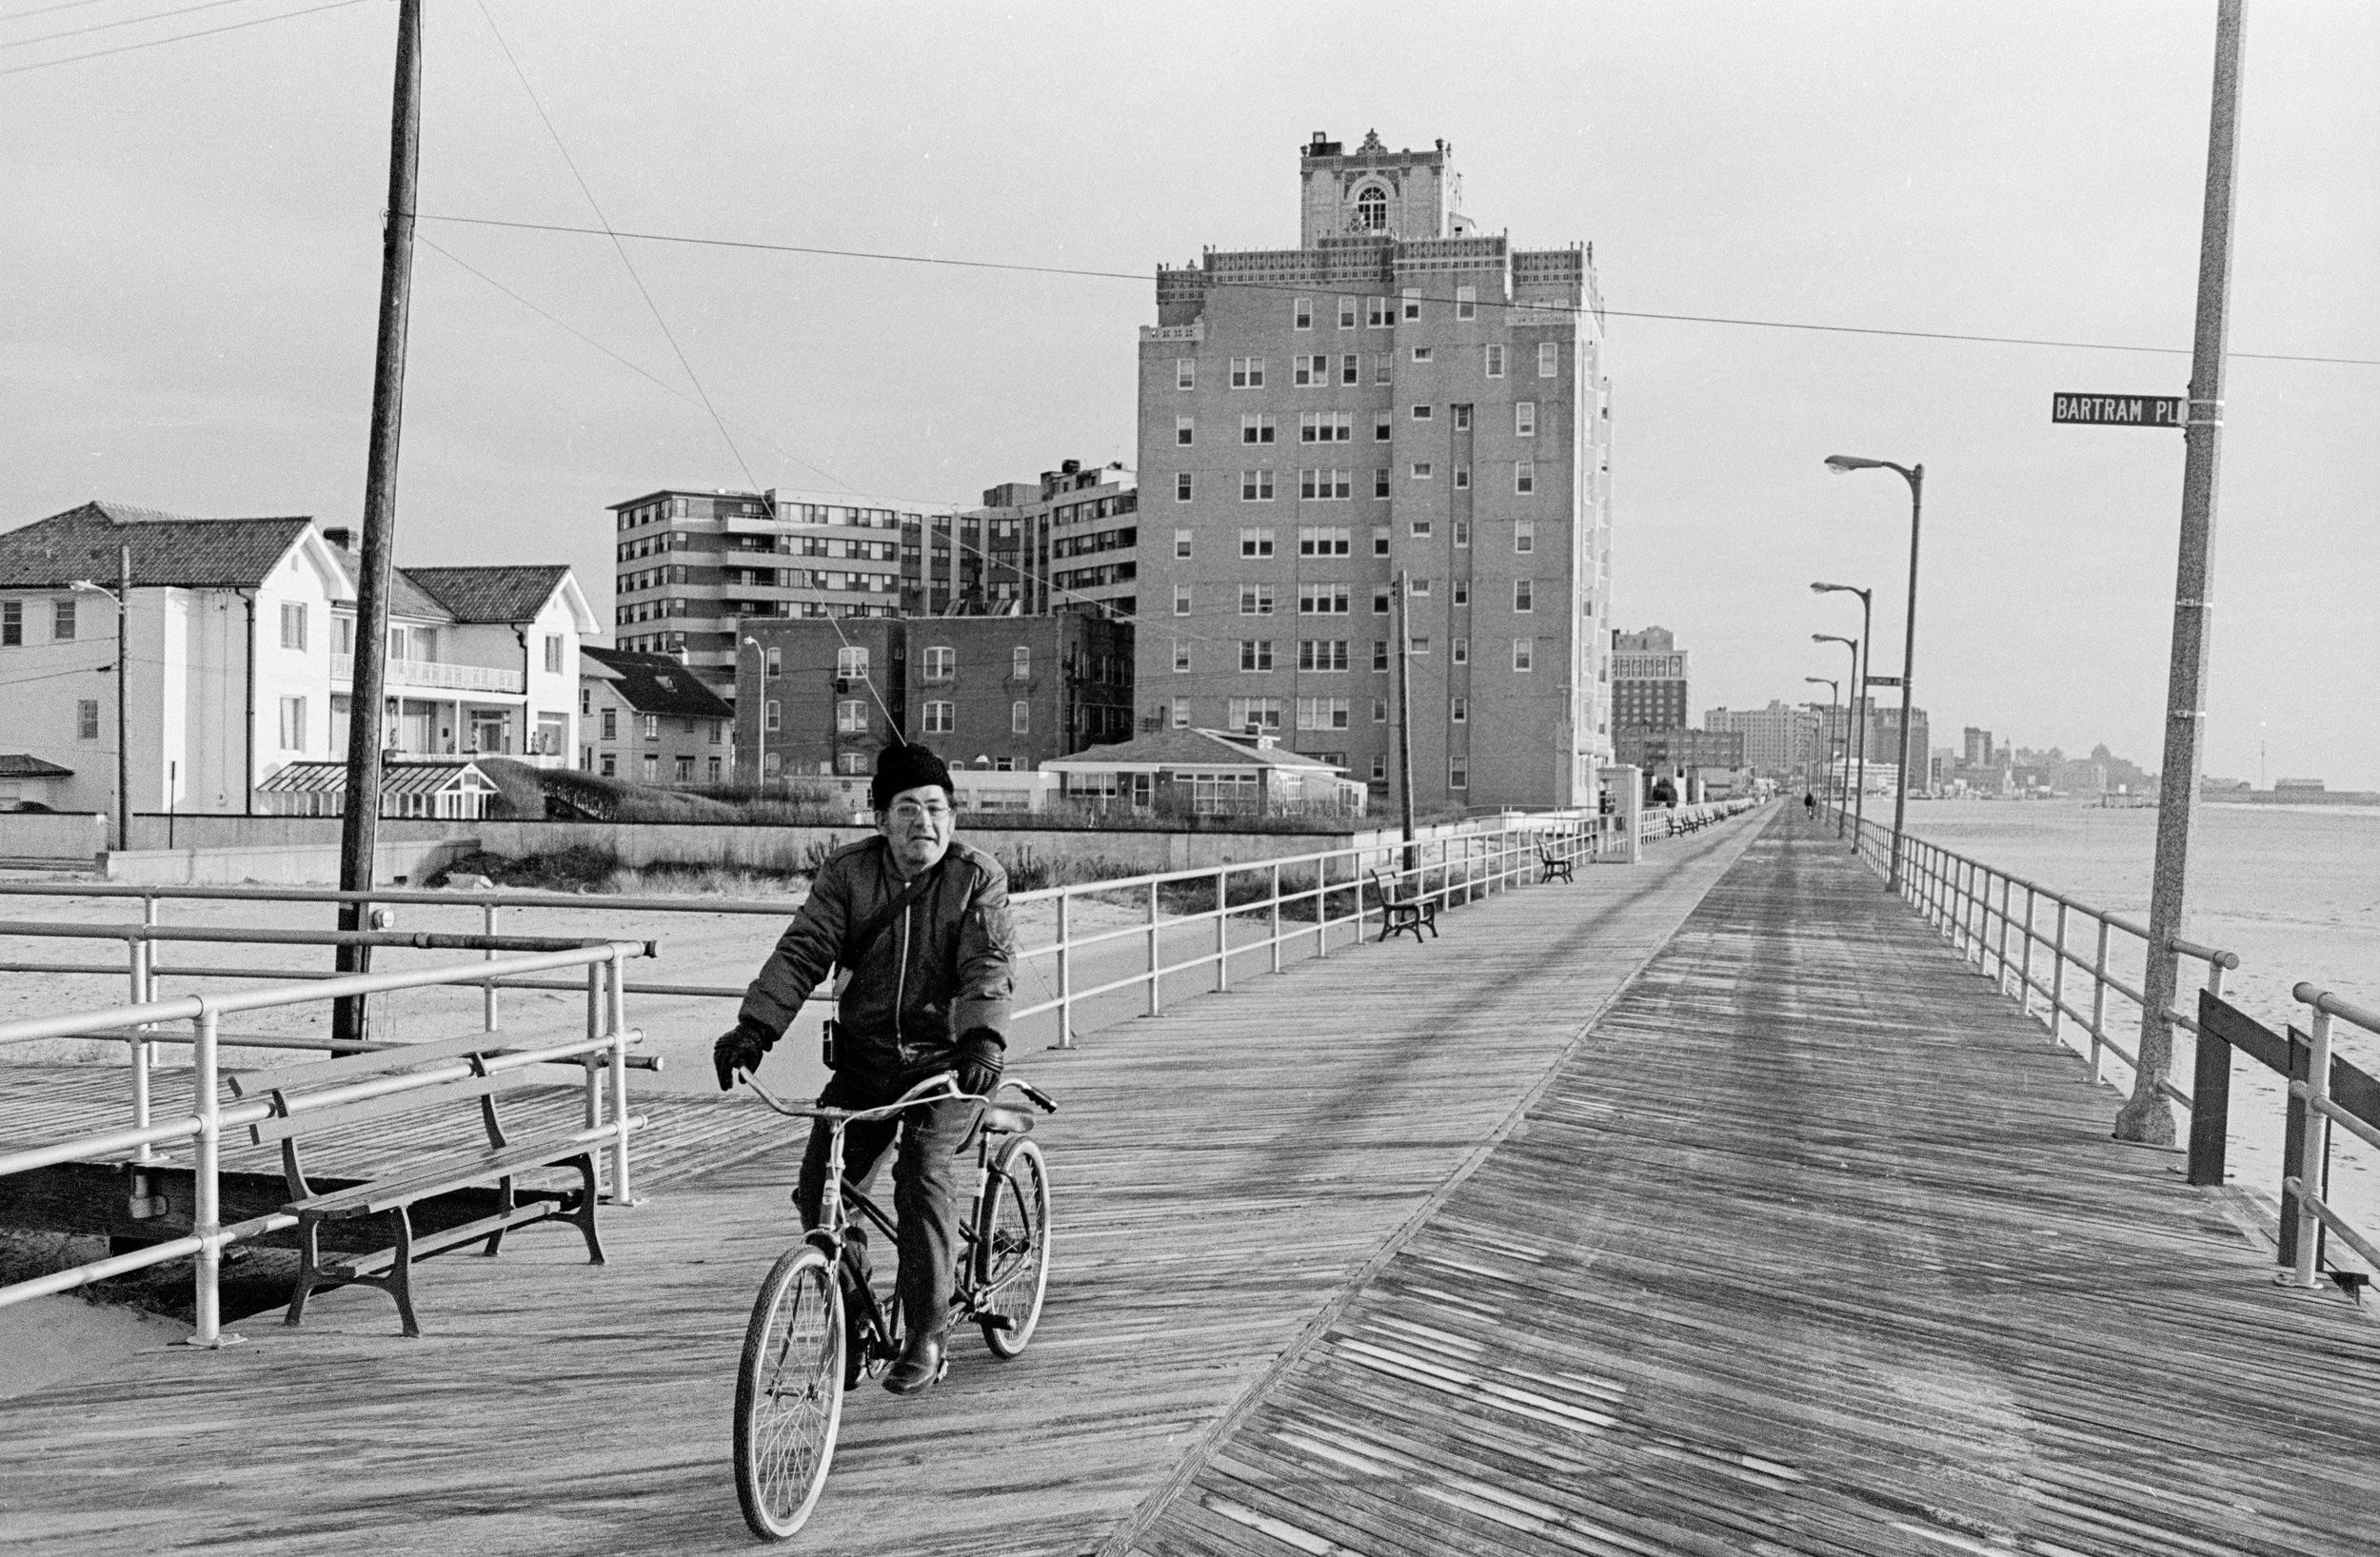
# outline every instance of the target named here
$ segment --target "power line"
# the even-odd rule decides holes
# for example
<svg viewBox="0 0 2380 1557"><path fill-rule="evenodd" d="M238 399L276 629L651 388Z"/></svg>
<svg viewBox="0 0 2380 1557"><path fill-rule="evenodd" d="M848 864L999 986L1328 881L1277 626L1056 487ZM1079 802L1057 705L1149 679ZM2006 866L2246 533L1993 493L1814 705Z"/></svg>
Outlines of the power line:
<svg viewBox="0 0 2380 1557"><path fill-rule="evenodd" d="M0 17L0 23L10 23L55 11L82 8L91 4L100 3L100 0L62 0L62 3L49 5L16 12L5 17Z"/></svg>
<svg viewBox="0 0 2380 1557"><path fill-rule="evenodd" d="M330 0L298 10L176 34L166 37L0 69L0 75L21 73L237 30L363 3L365 0Z"/></svg>
<svg viewBox="0 0 2380 1557"><path fill-rule="evenodd" d="M691 246L1135 282L1144 284L1153 279L1145 273L986 261L647 232L423 213L415 213L420 220L516 229L609 237ZM1483 300L1477 305L1524 313L1627 318L1748 327L2086 350L2188 355L2189 348L1921 330L1579 306L1528 305ZM2380 367L2380 359L2232 351L2228 355L2242 359ZM1310 292L1314 287L1279 283L1231 281L1217 285L1286 293Z"/></svg>
<svg viewBox="0 0 2380 1557"><path fill-rule="evenodd" d="M183 6L173 10L96 24L0 43L0 49L15 49L104 30L109 30L220 8L227 5L249 3L249 0L203 0L198 4Z"/></svg>

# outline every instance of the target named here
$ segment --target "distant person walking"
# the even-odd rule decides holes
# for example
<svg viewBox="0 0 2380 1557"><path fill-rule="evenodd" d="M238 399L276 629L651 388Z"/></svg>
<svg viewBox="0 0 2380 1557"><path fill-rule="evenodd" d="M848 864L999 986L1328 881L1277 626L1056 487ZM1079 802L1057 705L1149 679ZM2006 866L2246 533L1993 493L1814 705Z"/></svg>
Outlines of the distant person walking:
<svg viewBox="0 0 2380 1557"><path fill-rule="evenodd" d="M1805 813L1806 818L1815 821L1816 814L1816 801L1814 793L1806 790L1804 799Z"/></svg>

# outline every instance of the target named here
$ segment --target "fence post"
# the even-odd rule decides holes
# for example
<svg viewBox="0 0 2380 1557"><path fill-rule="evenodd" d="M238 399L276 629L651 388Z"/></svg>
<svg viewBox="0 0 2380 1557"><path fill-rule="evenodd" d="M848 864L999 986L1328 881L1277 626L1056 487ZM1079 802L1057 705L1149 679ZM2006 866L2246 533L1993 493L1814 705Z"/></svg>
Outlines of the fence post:
<svg viewBox="0 0 2380 1557"><path fill-rule="evenodd" d="M1069 907L1071 892L1062 886L1056 901L1056 962L1059 1027L1058 1041L1053 1047L1063 1050L1074 1048L1074 1032L1071 1021L1071 985Z"/></svg>
<svg viewBox="0 0 2380 1557"><path fill-rule="evenodd" d="M2034 990L2031 973L2036 932L2037 891L2032 883L2027 882L2027 911L2022 931L2022 956L2020 964L2020 1009L2025 1015L2030 1016L2032 999Z"/></svg>
<svg viewBox="0 0 2380 1557"><path fill-rule="evenodd" d="M2295 1189L2296 1221L2292 1271L2287 1284L2310 1289L2318 1285L2318 1245L2323 1228L2310 1199L2321 1196L2327 1189L2318 1169L2327 1159L2330 1122L2321 1106L2327 1101L2331 1042L2331 1015L2315 1001L2311 1020L2308 1072L2304 1080L2305 1126L2298 1142L2299 1151L2285 1187Z"/></svg>
<svg viewBox="0 0 2380 1557"><path fill-rule="evenodd" d="M604 963L591 961L585 968L586 989L585 1035L590 1040L605 1036L605 995L604 986ZM582 1055L583 1082L583 1126L591 1131L602 1123L602 1073L598 1056L591 1051Z"/></svg>
<svg viewBox="0 0 2380 1557"><path fill-rule="evenodd" d="M1995 987L2005 995L2006 975L2009 970L2007 948L2011 928L2013 878L2003 875L1999 877L2000 894L1995 956Z"/></svg>
<svg viewBox="0 0 2380 1557"><path fill-rule="evenodd" d="M483 1030L491 1033L499 1031L499 997L496 986L492 980L483 983ZM492 938L498 934L500 908L496 903L483 904L484 934ZM483 960L494 961L498 954L492 946L483 950Z"/></svg>
<svg viewBox="0 0 2380 1557"><path fill-rule="evenodd" d="M1146 943L1146 975L1147 992L1144 1015L1153 1017L1160 1015L1161 1008L1159 972L1160 968L1159 882L1153 878L1148 884Z"/></svg>
<svg viewBox="0 0 2380 1557"><path fill-rule="evenodd" d="M2110 927L2106 917L2097 916L2098 929L2092 972L2093 987L2089 1060L2094 1083L2101 1078L2101 1052L2105 1020L2107 951Z"/></svg>
<svg viewBox="0 0 2380 1557"><path fill-rule="evenodd" d="M1229 990L1228 961L1229 946L1227 883L1228 866L1218 869L1215 877L1216 912L1216 956L1217 966L1215 991L1220 993Z"/></svg>
<svg viewBox="0 0 2380 1557"><path fill-rule="evenodd" d="M2201 1033L2193 1055L2192 1099L2188 1137L2187 1182L2197 1187L2219 1187L2226 1179L2231 1051L2228 1043ZM2219 995L2220 963L2216 963L2209 992Z"/></svg>
<svg viewBox="0 0 2380 1557"><path fill-rule="evenodd" d="M626 1074L626 1048L628 1034L625 1013L625 969L623 954L615 948L607 961L607 1014L611 1042L609 1054L610 1084L609 1107L613 1128L611 1200L615 1206L625 1207L636 1205L631 1187L629 1158L630 1121L627 1107Z"/></svg>
<svg viewBox="0 0 2380 1557"><path fill-rule="evenodd" d="M1281 971L1281 873L1279 864L1277 859L1270 866L1269 941L1270 955L1270 972L1277 974Z"/></svg>
<svg viewBox="0 0 2380 1557"><path fill-rule="evenodd" d="M150 1030L147 1025L136 1028L129 1047L130 1053L133 1122L136 1129L147 1129L151 1122L149 1047L145 1035ZM127 936L129 1002L137 1006L148 1001L148 971L151 944L144 936ZM154 1160L154 1148L146 1142L136 1149L134 1162L144 1164ZM146 1187L136 1187L135 1196L146 1196Z"/></svg>
<svg viewBox="0 0 2380 1557"><path fill-rule="evenodd" d="M2063 992L2067 962L2066 938L2068 916L2068 903L2061 897L2057 902L2051 998L2052 1004L2050 1030L2053 1043L2062 1041L2062 1022L2065 1017Z"/></svg>
<svg viewBox="0 0 2380 1557"><path fill-rule="evenodd" d="M221 1330L219 1281L221 1260L219 1178L221 1119L217 1081L218 1018L210 1001L201 996L201 1013L194 1020L193 1083L200 1131L196 1140L192 1228L201 1244L194 1262L195 1332L189 1344L215 1350L237 1341L238 1336L225 1336Z"/></svg>

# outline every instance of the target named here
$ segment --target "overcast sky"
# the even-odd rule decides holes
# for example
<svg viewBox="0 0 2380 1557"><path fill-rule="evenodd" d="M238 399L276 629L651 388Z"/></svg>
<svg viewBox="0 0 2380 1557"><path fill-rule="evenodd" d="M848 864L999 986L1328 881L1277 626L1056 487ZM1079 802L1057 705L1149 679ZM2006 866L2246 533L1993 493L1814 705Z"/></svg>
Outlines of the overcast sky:
<svg viewBox="0 0 2380 1557"><path fill-rule="evenodd" d="M2187 356L1879 338L1625 318L1665 313L2187 348L2191 334L2214 22L2212 3L919 6L427 0L423 212L587 227L592 213L537 104L617 229L1128 272L1298 240L1297 149L1312 133L1454 148L1470 215L1525 248L1592 243L1613 342L1617 622L1669 625L1693 655L1695 711L1797 699L1843 658L1809 633L1856 630L1856 606L1807 593L1814 577L1875 586L1880 670L1897 667L1908 533L1906 489L1888 472L1829 478L1828 452L1925 463L1929 482L1915 686L1941 745L1971 722L2026 743L2158 760L2183 457L2178 433L2051 426L2053 391L2183 392ZM19 42L176 9L176 0L0 0L0 518L8 526L100 496L198 515L357 515L362 502L396 6L381 0L49 69L41 61L304 9L307 0L235 0L151 24ZM1133 461L1136 325L1155 321L1151 284L631 242L628 253L710 402L741 428L732 453L608 241L425 220L417 260L400 506L401 562L569 561L608 621L609 503L664 485L849 489L956 503L1071 458ZM2380 367L2234 359L2223 454L2209 771L2380 789ZM2232 330L2235 351L2380 359L2380 5L2255 0L2249 20Z"/></svg>

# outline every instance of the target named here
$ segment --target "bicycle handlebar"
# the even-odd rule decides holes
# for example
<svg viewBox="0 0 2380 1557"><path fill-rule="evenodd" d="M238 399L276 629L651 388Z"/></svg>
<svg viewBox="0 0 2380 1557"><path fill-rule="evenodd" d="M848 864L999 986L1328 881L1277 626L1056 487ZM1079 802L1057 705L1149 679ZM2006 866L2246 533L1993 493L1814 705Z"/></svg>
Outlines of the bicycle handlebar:
<svg viewBox="0 0 2380 1557"><path fill-rule="evenodd" d="M976 1097L959 1090L954 1071L940 1072L918 1082L892 1103L864 1111L787 1104L763 1086L751 1072L739 1071L738 1074L771 1110L789 1117L804 1117L847 1123L868 1121L889 1117L922 1103ZM1008 1088L1015 1088L1044 1113L1056 1114L1059 1106L1045 1094L1021 1077L1004 1077L982 1102Z"/></svg>

